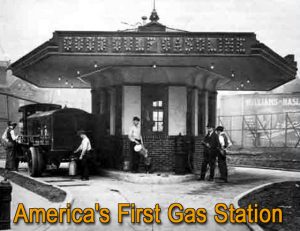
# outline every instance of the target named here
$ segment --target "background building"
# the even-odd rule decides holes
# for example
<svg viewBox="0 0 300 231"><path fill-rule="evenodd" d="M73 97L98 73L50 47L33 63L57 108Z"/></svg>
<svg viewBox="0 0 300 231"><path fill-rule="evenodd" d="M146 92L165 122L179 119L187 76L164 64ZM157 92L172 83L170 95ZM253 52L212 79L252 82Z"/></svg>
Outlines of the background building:
<svg viewBox="0 0 300 231"><path fill-rule="evenodd" d="M298 78L284 85L269 92L255 92L250 94L226 95L222 95L219 100L218 122L226 127L228 134L231 138L235 146L240 147L300 147L300 81Z"/></svg>

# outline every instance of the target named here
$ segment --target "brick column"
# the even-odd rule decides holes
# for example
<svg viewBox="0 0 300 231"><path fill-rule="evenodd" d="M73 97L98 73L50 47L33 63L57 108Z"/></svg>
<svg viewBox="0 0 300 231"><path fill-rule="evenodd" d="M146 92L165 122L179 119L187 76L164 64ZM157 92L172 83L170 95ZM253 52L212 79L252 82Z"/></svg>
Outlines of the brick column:
<svg viewBox="0 0 300 231"><path fill-rule="evenodd" d="M194 174L199 175L200 175L201 171L201 168L203 160L203 145L201 143L203 139L203 136L201 135L194 137L194 145L193 162L193 166Z"/></svg>

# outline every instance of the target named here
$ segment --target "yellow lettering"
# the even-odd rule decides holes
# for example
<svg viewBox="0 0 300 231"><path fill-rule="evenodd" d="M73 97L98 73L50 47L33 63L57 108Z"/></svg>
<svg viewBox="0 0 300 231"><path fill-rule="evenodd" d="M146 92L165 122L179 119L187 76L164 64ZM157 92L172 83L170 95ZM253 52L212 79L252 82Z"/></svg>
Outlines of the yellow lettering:
<svg viewBox="0 0 300 231"><path fill-rule="evenodd" d="M19 203L17 209L17 210L14 217L13 222L14 223L18 223L19 219L23 219L25 223L28 223L28 218L26 213L25 208L23 203Z"/></svg>

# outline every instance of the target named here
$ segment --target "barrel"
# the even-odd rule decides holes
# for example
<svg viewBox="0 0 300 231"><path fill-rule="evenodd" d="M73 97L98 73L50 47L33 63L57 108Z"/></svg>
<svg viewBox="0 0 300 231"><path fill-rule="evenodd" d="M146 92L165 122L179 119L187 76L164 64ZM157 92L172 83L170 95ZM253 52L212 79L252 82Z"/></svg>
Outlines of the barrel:
<svg viewBox="0 0 300 231"><path fill-rule="evenodd" d="M72 158L69 164L69 174L70 176L74 176L77 175L77 163L75 158Z"/></svg>
<svg viewBox="0 0 300 231"><path fill-rule="evenodd" d="M10 219L11 201L11 197L12 187L10 183L10 182L5 179L6 180L4 180L0 182L0 230L10 229Z"/></svg>

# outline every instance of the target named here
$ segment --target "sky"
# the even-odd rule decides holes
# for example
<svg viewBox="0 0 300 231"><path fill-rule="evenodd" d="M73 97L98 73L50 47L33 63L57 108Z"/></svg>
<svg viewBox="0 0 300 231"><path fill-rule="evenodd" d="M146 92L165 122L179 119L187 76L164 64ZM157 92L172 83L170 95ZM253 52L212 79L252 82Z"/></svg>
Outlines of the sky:
<svg viewBox="0 0 300 231"><path fill-rule="evenodd" d="M0 0L0 59L15 61L52 37L52 33L56 30L101 31L113 31L131 28L131 26L124 24L124 22L132 25L140 22L143 15L149 17L153 7L153 0L37 0ZM300 0L156 0L156 9L160 18L159 22L169 27L195 32L255 32L259 41L264 43L280 55L295 54L296 61L300 61Z"/></svg>

